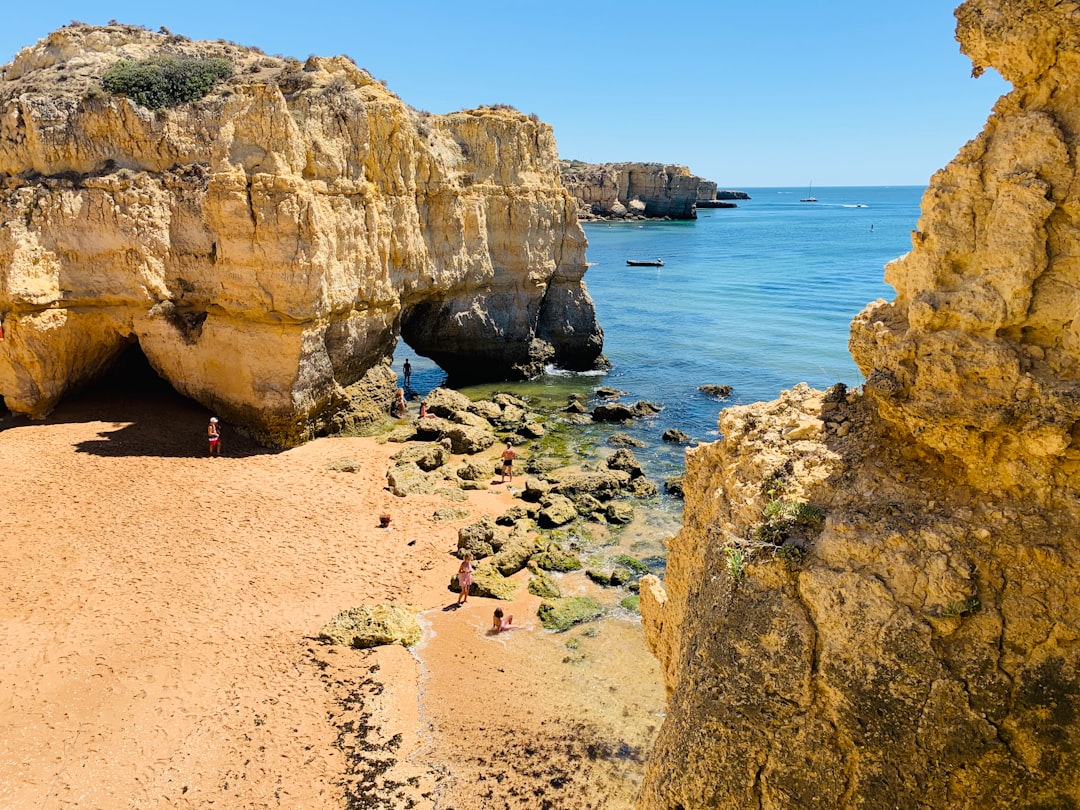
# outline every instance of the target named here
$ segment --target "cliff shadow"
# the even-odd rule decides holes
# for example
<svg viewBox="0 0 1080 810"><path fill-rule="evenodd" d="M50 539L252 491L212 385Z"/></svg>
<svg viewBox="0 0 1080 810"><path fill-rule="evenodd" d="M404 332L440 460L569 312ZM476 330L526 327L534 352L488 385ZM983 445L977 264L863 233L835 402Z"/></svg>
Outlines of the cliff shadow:
<svg viewBox="0 0 1080 810"><path fill-rule="evenodd" d="M63 400L43 423L74 423L101 422L112 424L98 433L99 438L75 444L76 451L102 456L125 457L143 456L184 458L206 456L208 452L207 426L212 413L202 405L180 394L154 371L137 343L132 343L104 374L84 388ZM223 421L222 426L222 455L228 457L246 457L278 452L261 446ZM15 415L4 420L5 427L37 423Z"/></svg>

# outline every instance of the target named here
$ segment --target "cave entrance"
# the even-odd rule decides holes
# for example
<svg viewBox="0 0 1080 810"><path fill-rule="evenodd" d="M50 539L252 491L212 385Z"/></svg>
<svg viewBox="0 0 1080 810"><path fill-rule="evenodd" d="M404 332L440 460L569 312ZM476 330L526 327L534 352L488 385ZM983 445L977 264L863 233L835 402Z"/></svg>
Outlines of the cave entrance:
<svg viewBox="0 0 1080 810"><path fill-rule="evenodd" d="M103 373L80 390L64 399L49 418L72 422L103 422L111 426L97 434L98 438L80 443L79 451L114 456L194 457L208 455L206 431L210 413L203 405L179 393L153 369L136 339L132 338ZM223 429L223 455L234 456L267 452L226 425Z"/></svg>
<svg viewBox="0 0 1080 810"><path fill-rule="evenodd" d="M407 359L411 367L410 383L406 388L406 397L410 400L418 400L435 388L447 385L448 374L434 361L417 353L404 338L400 336L391 359L393 372L397 375L398 385L404 385L404 364Z"/></svg>

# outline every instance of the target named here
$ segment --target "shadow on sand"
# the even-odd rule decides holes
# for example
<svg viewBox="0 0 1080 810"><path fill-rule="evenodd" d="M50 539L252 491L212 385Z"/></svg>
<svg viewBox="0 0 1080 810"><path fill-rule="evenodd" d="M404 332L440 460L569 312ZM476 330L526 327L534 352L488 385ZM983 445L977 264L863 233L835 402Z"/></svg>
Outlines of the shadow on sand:
<svg viewBox="0 0 1080 810"><path fill-rule="evenodd" d="M98 433L99 438L78 443L75 447L78 452L111 457L145 457L188 458L208 456L207 425L212 413L200 404L181 395L153 371L142 352L134 345L113 366L105 375L80 391L64 399L45 420L33 420L3 411L0 430L43 424L102 422L112 425ZM279 452L261 446L222 422L222 458L248 457Z"/></svg>

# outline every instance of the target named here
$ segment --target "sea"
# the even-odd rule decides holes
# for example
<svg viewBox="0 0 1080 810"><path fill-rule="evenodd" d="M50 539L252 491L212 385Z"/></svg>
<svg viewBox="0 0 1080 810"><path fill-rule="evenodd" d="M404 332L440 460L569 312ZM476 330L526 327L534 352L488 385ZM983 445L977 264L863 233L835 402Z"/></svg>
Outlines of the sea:
<svg viewBox="0 0 1080 810"><path fill-rule="evenodd" d="M666 429L679 429L698 442L718 440L717 419L723 406L773 399L800 381L822 389L839 381L855 387L864 381L847 348L850 321L868 302L896 297L883 278L885 264L909 251L925 186L813 187L814 202L801 202L807 188L744 188L751 199L736 201L736 209L701 209L695 221L586 222L588 273L584 276L604 332L604 352L612 367L605 373L571 374L552 369L538 380L462 389L474 398L507 389L553 408L564 404L571 393L591 396L599 385L623 390L622 402L648 401L663 407L658 415L619 429L647 443L635 452L650 476L658 482L681 472L685 448L660 440ZM394 356L396 371L407 357L413 366L413 385L420 394L446 380L442 370L401 343ZM579 429L580 441L600 447L615 428L600 425ZM729 385L731 397L722 401L698 391L705 384ZM626 261L663 259L663 267L631 267Z"/></svg>

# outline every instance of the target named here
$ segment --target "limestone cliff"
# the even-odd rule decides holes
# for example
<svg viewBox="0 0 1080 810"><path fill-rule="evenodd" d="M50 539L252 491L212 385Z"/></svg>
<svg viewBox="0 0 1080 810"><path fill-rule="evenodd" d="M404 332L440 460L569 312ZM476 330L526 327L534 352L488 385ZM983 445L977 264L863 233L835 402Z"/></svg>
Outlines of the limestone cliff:
<svg viewBox="0 0 1080 810"><path fill-rule="evenodd" d="M295 444L340 420L384 406L393 388L387 360L400 333L418 353L435 358L452 376L493 379L534 375L548 362L582 370L596 363L603 340L584 282L585 242L572 197L559 184L556 147L550 126L508 108L481 108L438 117L413 110L346 57L287 60L224 42L198 42L127 26L91 27L73 23L20 53L3 71L0 98L0 390L9 409L38 417L48 413L67 392L99 374L129 344L136 340L154 368L175 387L271 445ZM200 101L157 111L101 90L103 75L118 62L166 56L227 58L234 72Z"/></svg>
<svg viewBox="0 0 1080 810"><path fill-rule="evenodd" d="M642 581L642 607L648 641L661 660L670 694L669 710L652 755L640 803L641 808L1067 808L1080 806L1080 472L1080 348L1076 331L1080 284L1076 119L1080 112L1080 11L1076 4L1039 0L970 0L957 10L959 39L978 70L995 66L1016 88L997 104L983 132L931 181L911 252L886 268L897 300L871 304L852 324L851 349L867 379L863 391L791 389L774 402L729 409L720 416L721 441L688 452L684 527L671 542L666 582Z"/></svg>
<svg viewBox="0 0 1080 810"><path fill-rule="evenodd" d="M617 163L591 164L563 160L561 175L563 184L577 200L582 218L619 218L634 216L650 218L696 219L696 204L699 199L715 199L716 184L692 174L686 166L652 163Z"/></svg>

